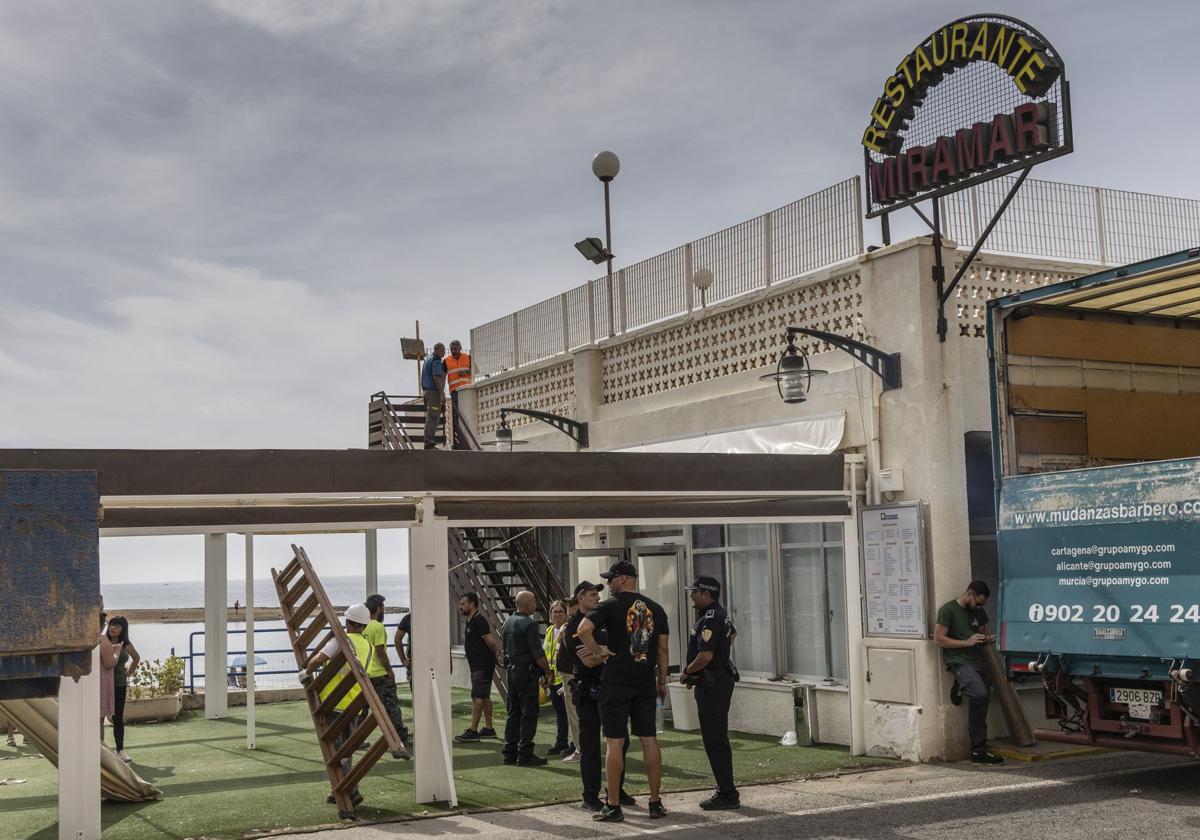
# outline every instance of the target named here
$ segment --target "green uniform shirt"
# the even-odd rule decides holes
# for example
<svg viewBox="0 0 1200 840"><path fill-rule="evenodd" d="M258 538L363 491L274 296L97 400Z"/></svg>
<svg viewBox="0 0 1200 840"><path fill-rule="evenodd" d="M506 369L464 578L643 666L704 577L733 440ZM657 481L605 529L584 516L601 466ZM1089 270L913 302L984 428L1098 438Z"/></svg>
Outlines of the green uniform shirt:
<svg viewBox="0 0 1200 840"><path fill-rule="evenodd" d="M530 668L544 655L543 646L543 639L538 629L537 623L530 617L520 613L514 613L505 622L501 630L501 641L506 662L509 668Z"/></svg>
<svg viewBox="0 0 1200 840"><path fill-rule="evenodd" d="M377 647L382 646L386 649L388 642L386 629L382 623L372 619L366 626L362 635L369 642L373 654L367 671L368 677L375 678L387 675L387 670L376 653Z"/></svg>
<svg viewBox="0 0 1200 840"><path fill-rule="evenodd" d="M937 612L936 623L947 628L947 637L958 640L965 640L978 633L989 623L988 615L983 608L969 609L962 606L954 599L946 603ZM945 663L949 669L964 664L982 664L982 657L979 646L967 648L943 648L942 652Z"/></svg>

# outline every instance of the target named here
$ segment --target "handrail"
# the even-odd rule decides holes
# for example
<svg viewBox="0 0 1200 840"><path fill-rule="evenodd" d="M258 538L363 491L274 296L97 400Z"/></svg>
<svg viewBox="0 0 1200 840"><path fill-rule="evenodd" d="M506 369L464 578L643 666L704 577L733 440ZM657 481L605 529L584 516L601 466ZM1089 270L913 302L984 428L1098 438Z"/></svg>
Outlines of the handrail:
<svg viewBox="0 0 1200 840"><path fill-rule="evenodd" d="M195 668L195 658L205 656L206 649L195 650L195 638L206 636L206 630L190 631L187 660L188 668L188 687L189 693L195 693L195 681L197 677L204 679L206 675L203 671L197 672ZM299 674L299 668L290 668L279 670L260 670L256 667L255 676L264 675ZM256 646L254 655L289 653L293 653L292 648L280 649L261 649ZM287 627L255 629L256 636L274 633L287 633ZM227 635L244 635L248 632L244 629L228 629ZM227 657L240 654L246 656L247 650L227 651ZM394 628L398 626L399 620L394 623L383 622L385 627ZM315 646L309 649L310 653L316 650Z"/></svg>

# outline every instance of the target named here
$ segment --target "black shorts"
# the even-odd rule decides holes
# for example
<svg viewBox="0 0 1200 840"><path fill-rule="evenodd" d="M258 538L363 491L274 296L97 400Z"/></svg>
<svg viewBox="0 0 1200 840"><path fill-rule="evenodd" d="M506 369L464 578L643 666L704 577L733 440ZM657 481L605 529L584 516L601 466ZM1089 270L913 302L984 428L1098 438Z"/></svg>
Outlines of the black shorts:
<svg viewBox="0 0 1200 840"><path fill-rule="evenodd" d="M602 684L600 692L599 703L602 731L605 738L621 739L631 734L635 737L656 737L656 712L657 694L654 686L630 686Z"/></svg>
<svg viewBox="0 0 1200 840"><path fill-rule="evenodd" d="M489 699L491 694L494 670L481 669L481 670L471 670L471 699Z"/></svg>

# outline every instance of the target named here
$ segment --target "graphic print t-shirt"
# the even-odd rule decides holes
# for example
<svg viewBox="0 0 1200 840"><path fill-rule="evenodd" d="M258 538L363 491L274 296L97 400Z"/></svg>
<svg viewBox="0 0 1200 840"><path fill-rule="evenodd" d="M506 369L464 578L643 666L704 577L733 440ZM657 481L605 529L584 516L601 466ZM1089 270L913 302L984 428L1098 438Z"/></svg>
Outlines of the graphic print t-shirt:
<svg viewBox="0 0 1200 840"><path fill-rule="evenodd" d="M588 617L596 628L607 632L608 640L607 646L615 655L607 661L603 671L603 681L614 685L654 687L659 637L669 635L667 615L661 606L643 594L624 592L602 602Z"/></svg>

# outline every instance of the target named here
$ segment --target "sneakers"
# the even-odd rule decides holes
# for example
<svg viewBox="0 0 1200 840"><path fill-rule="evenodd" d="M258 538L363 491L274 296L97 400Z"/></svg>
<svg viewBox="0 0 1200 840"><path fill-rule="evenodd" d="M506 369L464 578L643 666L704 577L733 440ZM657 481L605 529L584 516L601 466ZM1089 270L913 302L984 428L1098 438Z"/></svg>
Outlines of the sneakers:
<svg viewBox="0 0 1200 840"><path fill-rule="evenodd" d="M484 727L478 731L479 738L497 738L498 736L496 730L491 727Z"/></svg>
<svg viewBox="0 0 1200 840"><path fill-rule="evenodd" d="M707 799L703 800L699 803L699 807L703 810L732 810L740 808L740 801L735 799L728 798L718 793Z"/></svg>
<svg viewBox="0 0 1200 840"><path fill-rule="evenodd" d="M620 806L613 806L605 803L598 812L594 813L592 817L594 821L603 822L620 822L624 820L624 815Z"/></svg>
<svg viewBox="0 0 1200 840"><path fill-rule="evenodd" d="M518 756L515 754L503 754L503 764L508 765L513 765L517 764L518 760Z"/></svg>
<svg viewBox="0 0 1200 840"><path fill-rule="evenodd" d="M623 806L633 806L637 804L636 799L622 789L619 791L619 804Z"/></svg>
<svg viewBox="0 0 1200 840"><path fill-rule="evenodd" d="M123 762L127 764L131 763L131 758L125 751L120 751L118 754L118 758Z"/></svg>
<svg viewBox="0 0 1200 840"><path fill-rule="evenodd" d="M535 754L521 755L517 758L515 763L519 766L542 766L548 764L548 759Z"/></svg>
<svg viewBox="0 0 1200 840"><path fill-rule="evenodd" d="M986 765L1000 765L1005 763L1004 758L985 749L986 750L972 752L970 759L972 763Z"/></svg>
<svg viewBox="0 0 1200 840"><path fill-rule="evenodd" d="M667 816L667 812L660 798L659 800L650 800L648 804L648 815L649 819L660 819Z"/></svg>
<svg viewBox="0 0 1200 840"><path fill-rule="evenodd" d="M566 755L574 752L574 748L572 745L556 744L549 749L548 754L553 755Z"/></svg>
<svg viewBox="0 0 1200 840"><path fill-rule="evenodd" d="M601 811L604 806L598 795L585 795L582 800L580 806L582 809L590 811L594 813Z"/></svg>
<svg viewBox="0 0 1200 840"><path fill-rule="evenodd" d="M572 753L565 756L562 760L566 763L579 763L582 757L581 753L577 750Z"/></svg>
<svg viewBox="0 0 1200 840"><path fill-rule="evenodd" d="M955 680L951 686L949 698L952 704L957 706L962 704L962 690L957 680Z"/></svg>
<svg viewBox="0 0 1200 840"><path fill-rule="evenodd" d="M462 733L454 737L456 742L463 743L469 743L481 741L481 733L475 730L468 728Z"/></svg>
<svg viewBox="0 0 1200 840"><path fill-rule="evenodd" d="M6 740L6 745L10 747L16 748L17 744L15 736L13 733L9 733Z"/></svg>
<svg viewBox="0 0 1200 840"><path fill-rule="evenodd" d="M391 756L395 759L406 760L410 760L411 756L406 749L401 749L397 750L391 750Z"/></svg>

